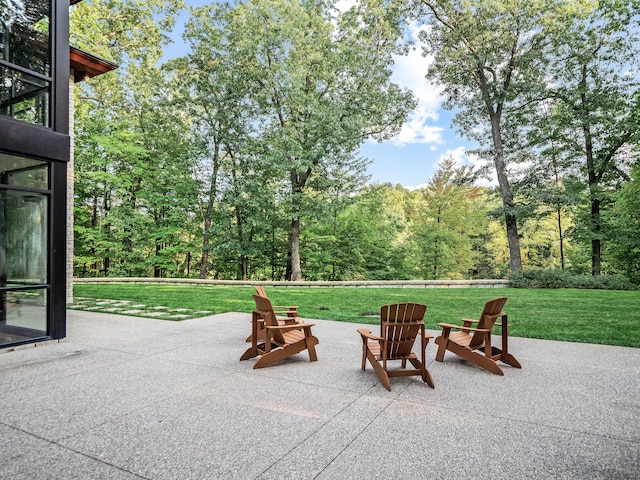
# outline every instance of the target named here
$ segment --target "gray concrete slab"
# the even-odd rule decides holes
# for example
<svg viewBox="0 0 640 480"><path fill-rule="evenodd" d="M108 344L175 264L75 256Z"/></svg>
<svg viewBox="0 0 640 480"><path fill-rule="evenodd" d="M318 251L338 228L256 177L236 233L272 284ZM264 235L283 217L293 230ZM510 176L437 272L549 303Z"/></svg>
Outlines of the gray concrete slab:
<svg viewBox="0 0 640 480"><path fill-rule="evenodd" d="M502 478L635 479L640 477L640 349L513 338L509 347L524 367L520 370L505 366L505 377L494 376L447 353L444 363L434 361L436 345L428 345L428 365L437 387L432 390L417 377L393 378L391 393L382 387L371 368L360 371L361 340L355 330L363 325L316 320L318 362L310 363L305 352L265 369L253 370L254 360L239 362L251 326L248 314L228 313L179 322L69 310L68 337L64 342L0 353L0 478L104 479L253 479Z"/></svg>

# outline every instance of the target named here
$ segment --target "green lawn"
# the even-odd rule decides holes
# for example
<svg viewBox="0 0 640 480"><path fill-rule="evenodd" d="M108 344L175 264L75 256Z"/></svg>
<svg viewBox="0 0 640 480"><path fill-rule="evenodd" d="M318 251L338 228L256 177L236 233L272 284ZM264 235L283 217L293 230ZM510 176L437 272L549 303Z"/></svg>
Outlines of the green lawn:
<svg viewBox="0 0 640 480"><path fill-rule="evenodd" d="M273 303L279 305L298 305L301 317L373 324L378 322L376 316L381 305L405 301L427 304L426 324L429 329L438 329L437 322L457 323L462 317L477 318L486 300L500 296L509 297L505 310L509 314L510 334L522 337L640 347L640 291L582 290L568 289L444 289L380 288L266 288ZM125 300L151 306L162 306L218 313L231 311L250 312L253 308L253 287L132 285L100 284L76 284L73 293L77 297Z"/></svg>

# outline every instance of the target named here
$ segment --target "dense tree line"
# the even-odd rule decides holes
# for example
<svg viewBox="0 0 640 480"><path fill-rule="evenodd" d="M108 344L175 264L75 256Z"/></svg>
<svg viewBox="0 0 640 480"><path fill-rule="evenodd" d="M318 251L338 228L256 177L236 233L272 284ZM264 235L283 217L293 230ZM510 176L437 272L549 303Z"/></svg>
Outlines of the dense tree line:
<svg viewBox="0 0 640 480"><path fill-rule="evenodd" d="M548 0L420 1L362 0L346 11L336 10L334 1L300 0L258 0L210 5L193 9L183 37L191 48L189 55L160 64L175 15L183 6L181 0L91 0L72 7L72 44L119 63L119 70L91 80L76 89L75 206L75 274L82 276L158 276L239 279L301 279L320 280L502 277L519 268L555 268L595 274L621 273L640 281L638 200L640 121L638 2ZM413 190L387 184L369 184L364 173L368 160L358 157L359 148L366 139L386 140L396 134L415 104L413 94L390 81L393 58L411 47L402 41L407 21L428 24L420 44L434 59L428 77L444 86L445 106L456 109L455 121L461 132L481 145L476 154L491 160L498 187L478 187L480 172L445 158L424 188Z"/></svg>

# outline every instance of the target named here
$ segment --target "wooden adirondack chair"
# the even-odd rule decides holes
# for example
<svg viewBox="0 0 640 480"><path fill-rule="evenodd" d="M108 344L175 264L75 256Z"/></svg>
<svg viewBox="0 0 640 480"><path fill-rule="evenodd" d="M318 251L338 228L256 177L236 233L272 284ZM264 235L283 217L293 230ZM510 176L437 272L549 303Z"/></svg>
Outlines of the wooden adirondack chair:
<svg viewBox="0 0 640 480"><path fill-rule="evenodd" d="M426 332L423 320L426 309L425 305L410 303L399 303L382 306L380 314L381 322L380 336L373 335L369 330L362 328L357 330L360 334L363 342L362 351L362 370L366 370L366 360L368 359L384 387L391 391L389 377L418 375L430 386L434 389L434 382L427 368L425 355L427 343L432 336ZM420 360L412 350L417 337L420 337ZM391 361L401 361L401 369L389 369L387 364ZM406 369L407 360L413 365L414 369Z"/></svg>
<svg viewBox="0 0 640 480"><path fill-rule="evenodd" d="M246 360L261 355L253 368L262 368L307 349L309 353L310 361L317 361L315 346L319 343L317 338L311 334L312 323L295 323L288 325L283 325L278 322L269 299L256 295L252 295L256 305L252 318L252 346L241 356L240 360ZM264 336L260 337L258 325L264 321Z"/></svg>
<svg viewBox="0 0 640 480"><path fill-rule="evenodd" d="M443 362L445 351L448 350L469 361L498 375L504 374L497 362L499 360L516 368L521 368L520 364L508 351L508 315L502 311L507 299L503 297L491 300L486 303L479 320L463 319L463 326L454 325L445 323L438 323L442 328L442 334L434 340L439 347L435 360ZM491 334L494 326L501 327L502 349L492 346ZM496 323L497 318L501 318L501 323ZM472 327L473 323L477 323L477 327ZM451 330L461 330L452 333Z"/></svg>
<svg viewBox="0 0 640 480"><path fill-rule="evenodd" d="M297 312L298 306L283 306L273 305L273 309L276 315L280 315L284 314L290 318L298 318L298 314ZM262 296L260 297L268 298L265 290L263 286L259 285L254 285L257 295Z"/></svg>
<svg viewBox="0 0 640 480"><path fill-rule="evenodd" d="M300 321L297 311L298 306L273 306L274 313L279 324L283 325L288 324L293 324ZM265 337L264 322L260 322L258 325L258 339L262 341ZM258 285L254 285L257 295L268 299L264 287ZM246 338L246 342L251 342L252 338L252 334ZM277 316L282 314L286 315L285 317Z"/></svg>

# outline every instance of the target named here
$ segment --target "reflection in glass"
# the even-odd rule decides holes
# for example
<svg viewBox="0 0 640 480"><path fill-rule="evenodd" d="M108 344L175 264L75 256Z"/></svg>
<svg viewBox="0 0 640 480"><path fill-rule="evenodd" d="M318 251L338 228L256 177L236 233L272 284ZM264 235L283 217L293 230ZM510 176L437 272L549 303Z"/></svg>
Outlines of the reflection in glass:
<svg viewBox="0 0 640 480"><path fill-rule="evenodd" d="M43 161L22 157L0 153L0 184L12 186L48 190L49 185L48 172L48 163Z"/></svg>
<svg viewBox="0 0 640 480"><path fill-rule="evenodd" d="M47 253L48 199L45 194L12 190L0 190L0 252L0 270L0 287L9 286L39 285L47 282Z"/></svg>
<svg viewBox="0 0 640 480"><path fill-rule="evenodd" d="M38 125L49 126L49 112L50 82L16 70L8 67L0 66L0 114L9 116L15 119Z"/></svg>
<svg viewBox="0 0 640 480"><path fill-rule="evenodd" d="M50 0L0 0L0 59L20 66L49 77L50 73Z"/></svg>
<svg viewBox="0 0 640 480"><path fill-rule="evenodd" d="M41 289L0 292L0 345L31 339L43 337L47 334L47 302L46 289Z"/></svg>

